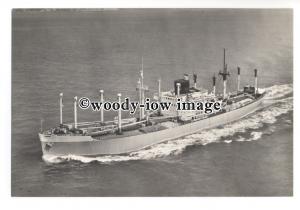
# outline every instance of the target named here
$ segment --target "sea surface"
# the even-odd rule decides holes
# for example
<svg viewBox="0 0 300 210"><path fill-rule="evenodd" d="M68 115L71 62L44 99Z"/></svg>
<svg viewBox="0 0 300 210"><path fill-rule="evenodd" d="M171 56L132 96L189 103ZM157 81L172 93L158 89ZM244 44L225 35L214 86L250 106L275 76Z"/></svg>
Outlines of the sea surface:
<svg viewBox="0 0 300 210"><path fill-rule="evenodd" d="M12 196L289 196L293 195L293 63L292 10L264 10L178 9L116 9L112 10L13 10L12 15L12 167L11 176ZM162 90L173 89L173 80L181 78L184 73L191 74L195 71L198 75L198 85L211 90L213 73L217 74L222 68L223 48L227 48L227 62L230 73L229 82L229 92L236 89L236 67L241 66L241 85L254 84L253 69L258 68L259 87L267 92L267 97L261 109L236 122L167 142L127 155L88 157L74 156L52 157L42 156L38 135L41 128L40 120L44 118L43 129L54 127L59 124L59 93L64 92L64 122L73 122L73 96L85 96L95 100L99 98L99 89L104 89L106 100L116 100L119 92L136 100L137 94L135 90L143 56L145 83L151 88L147 96L151 96L157 89L157 79L162 78ZM80 121L99 120L100 113L79 109L78 117ZM116 112L105 112L105 119L114 119ZM217 79L217 91L222 92L222 79Z"/></svg>

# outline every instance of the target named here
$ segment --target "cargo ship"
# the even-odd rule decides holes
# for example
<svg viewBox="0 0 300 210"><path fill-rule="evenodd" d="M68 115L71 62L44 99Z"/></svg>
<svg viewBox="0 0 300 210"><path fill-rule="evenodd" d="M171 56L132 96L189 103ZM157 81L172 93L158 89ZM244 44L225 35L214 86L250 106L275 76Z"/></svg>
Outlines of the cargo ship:
<svg viewBox="0 0 300 210"><path fill-rule="evenodd" d="M161 91L161 79L158 80L158 92L154 94L153 99L162 102L171 102L172 104L169 110L145 111L145 107L139 107L138 116L122 119L122 113L119 109L117 119L110 121L105 121L103 109L100 110L100 120L91 122L77 122L77 111L78 103L76 95L74 98L74 123L63 123L63 106L62 101L64 93L60 93L60 98L59 102L60 110L60 122L58 126L44 131L41 127L39 134L43 155L49 155L62 156L69 155L92 156L126 154L151 147L153 145L172 140L198 132L202 130L217 127L240 119L260 108L261 104L264 99L265 93L258 89L258 82L257 69L254 69L254 73L253 86L248 85L244 87L240 88L240 77L241 69L237 66L237 87L235 92L227 92L227 79L230 75L227 69L226 58L226 52L224 48L223 68L218 74L223 79L223 93L216 94L216 78L215 73L212 78L212 90L209 91L201 87L197 87L197 74L193 73L193 84L190 84L190 80L189 75L185 74L183 79L174 80L174 89L167 91ZM202 110L177 110L174 104L179 99L186 102L208 101L212 102L220 100L222 105L220 110L210 113L206 113ZM136 90L138 91L139 104L145 104L145 93L148 88L144 85L143 64ZM100 89L100 101L104 102L104 91ZM121 94L118 94L119 101L121 101Z"/></svg>

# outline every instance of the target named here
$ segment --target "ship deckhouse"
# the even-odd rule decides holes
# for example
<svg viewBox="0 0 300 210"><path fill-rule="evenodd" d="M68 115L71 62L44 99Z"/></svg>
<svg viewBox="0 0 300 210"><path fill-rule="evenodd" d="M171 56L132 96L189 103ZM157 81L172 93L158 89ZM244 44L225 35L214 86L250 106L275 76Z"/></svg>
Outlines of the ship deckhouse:
<svg viewBox="0 0 300 210"><path fill-rule="evenodd" d="M216 97L214 93L210 92L206 89L202 88L197 88L196 78L198 77L194 74L194 85L190 86L189 76L185 73L183 79L179 79L174 81L174 90L167 91L163 92L160 93L160 100L158 96L159 95L155 95L154 99L159 100L162 102L171 103L170 109L168 110L162 110L160 114L172 116L177 116L182 119L186 119L203 116L204 118L204 114L203 111L191 110L184 110L178 111L176 108L176 104L179 98L181 102L194 102L215 101Z"/></svg>

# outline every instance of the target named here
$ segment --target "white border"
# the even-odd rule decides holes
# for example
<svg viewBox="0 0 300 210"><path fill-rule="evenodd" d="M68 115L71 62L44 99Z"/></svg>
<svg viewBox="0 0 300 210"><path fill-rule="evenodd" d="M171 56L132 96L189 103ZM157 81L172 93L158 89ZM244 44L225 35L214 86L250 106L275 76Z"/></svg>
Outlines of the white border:
<svg viewBox="0 0 300 210"><path fill-rule="evenodd" d="M298 109L294 109L294 186L294 197L282 198L207 198L200 197L194 198L10 198L11 163L10 144L11 134L11 39L11 9L14 8L138 8L142 7L159 8L220 8L294 8L294 81L299 81L299 57L299 25L300 9L296 0L249 0L241 2L241 0L226 0L228 1L216 0L196 1L190 0L159 0L121 0L115 1L87 0L83 1L75 0L50 0L46 1L36 0L12 0L10 1L2 2L0 13L1 29L1 65L0 88L1 92L0 115L0 144L0 196L2 209L30 209L41 209L45 210L50 209L89 209L95 207L98 209L159 209L188 209L192 208L199 209L225 209L223 208L238 209L295 209L299 201L299 185L297 177L299 177L299 150L300 146L297 137L299 137L298 124L299 114ZM294 107L299 106L299 93L300 83L294 82Z"/></svg>

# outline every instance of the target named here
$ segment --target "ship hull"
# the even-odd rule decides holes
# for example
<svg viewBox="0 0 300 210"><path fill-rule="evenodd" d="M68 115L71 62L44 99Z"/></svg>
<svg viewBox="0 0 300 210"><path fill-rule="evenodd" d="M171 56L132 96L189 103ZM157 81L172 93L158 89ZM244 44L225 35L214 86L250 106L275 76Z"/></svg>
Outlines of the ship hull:
<svg viewBox="0 0 300 210"><path fill-rule="evenodd" d="M94 156L103 155L109 155L122 154L134 152L159 143L189 135L202 130L211 128L226 124L231 122L236 121L260 108L263 98L262 96L261 98L255 101L250 104L235 110L221 114L198 121L176 127L154 132L133 136L112 138L114 139L100 140L94 139L90 136L55 136L57 135L47 136L39 133L39 137L41 142L42 150L44 155L54 155L58 156L69 155Z"/></svg>

